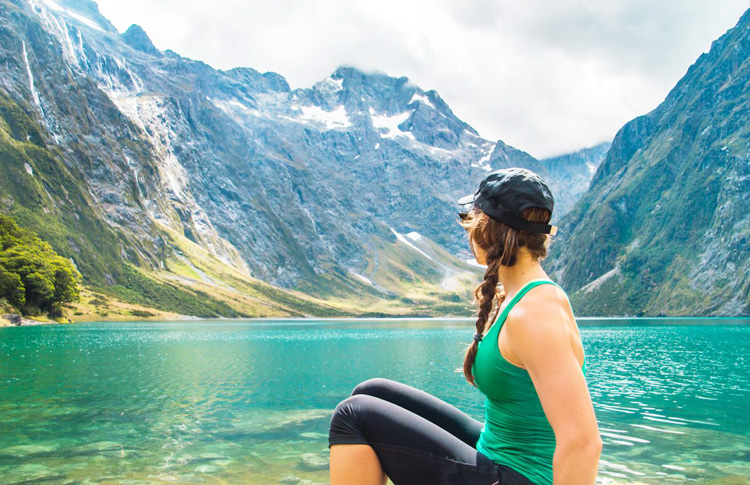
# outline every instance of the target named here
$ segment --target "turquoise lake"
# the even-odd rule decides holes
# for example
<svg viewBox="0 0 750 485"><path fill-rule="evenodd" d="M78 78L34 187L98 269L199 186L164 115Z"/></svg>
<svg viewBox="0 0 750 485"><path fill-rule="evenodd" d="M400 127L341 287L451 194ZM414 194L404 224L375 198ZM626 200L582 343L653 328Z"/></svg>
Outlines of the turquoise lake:
<svg viewBox="0 0 750 485"><path fill-rule="evenodd" d="M482 396L464 380L459 370L465 345L473 334L473 323L466 320L284 320L106 323L0 329L0 476L3 484L42 481L49 483L148 483L159 482L291 484L327 483L327 429L332 410L360 381L379 375L425 389L481 420ZM587 360L587 376L605 445L600 466L601 483L750 483L750 319L579 319Z"/></svg>

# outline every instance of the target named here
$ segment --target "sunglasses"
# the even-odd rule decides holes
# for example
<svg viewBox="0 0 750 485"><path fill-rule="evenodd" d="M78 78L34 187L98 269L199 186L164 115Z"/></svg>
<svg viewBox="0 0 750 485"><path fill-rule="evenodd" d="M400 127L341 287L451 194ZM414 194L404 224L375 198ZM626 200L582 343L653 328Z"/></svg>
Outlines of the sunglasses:
<svg viewBox="0 0 750 485"><path fill-rule="evenodd" d="M469 214L469 212L465 212L461 211L463 212L458 212L458 214L461 220L464 221L468 218Z"/></svg>

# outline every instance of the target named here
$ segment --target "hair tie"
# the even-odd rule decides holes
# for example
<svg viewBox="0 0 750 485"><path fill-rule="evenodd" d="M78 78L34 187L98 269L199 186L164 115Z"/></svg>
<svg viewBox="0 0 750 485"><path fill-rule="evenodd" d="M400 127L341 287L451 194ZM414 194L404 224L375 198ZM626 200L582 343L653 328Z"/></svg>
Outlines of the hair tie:
<svg viewBox="0 0 750 485"><path fill-rule="evenodd" d="M474 334L473 338L478 344L483 338L483 334L478 332Z"/></svg>

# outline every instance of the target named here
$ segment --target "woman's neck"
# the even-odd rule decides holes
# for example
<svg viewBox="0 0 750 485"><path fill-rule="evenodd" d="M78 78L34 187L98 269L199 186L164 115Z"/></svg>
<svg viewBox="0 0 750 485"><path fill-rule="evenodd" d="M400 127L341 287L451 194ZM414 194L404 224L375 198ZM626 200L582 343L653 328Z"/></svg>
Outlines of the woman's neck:
<svg viewBox="0 0 750 485"><path fill-rule="evenodd" d="M517 262L512 266L500 266L498 273L499 279L505 291L506 298L512 298L524 285L530 281L540 279L549 279L549 277L541 266L538 260L535 260L523 246L517 254Z"/></svg>

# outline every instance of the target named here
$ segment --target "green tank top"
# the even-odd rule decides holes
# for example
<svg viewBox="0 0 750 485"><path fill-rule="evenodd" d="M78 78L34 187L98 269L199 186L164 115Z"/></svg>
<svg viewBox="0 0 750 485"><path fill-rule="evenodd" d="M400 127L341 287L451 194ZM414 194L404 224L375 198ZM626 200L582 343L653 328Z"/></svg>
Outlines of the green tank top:
<svg viewBox="0 0 750 485"><path fill-rule="evenodd" d="M527 371L510 363L501 355L498 345L498 335L508 314L515 304L531 289L542 284L557 284L549 280L536 280L527 283L511 300L480 342L472 371L477 387L485 396L485 422L477 444L477 449L495 462L508 466L520 473L536 484L552 484L553 478L552 461L556 443L553 430L545 415L532 381ZM585 357L582 370L585 376Z"/></svg>

